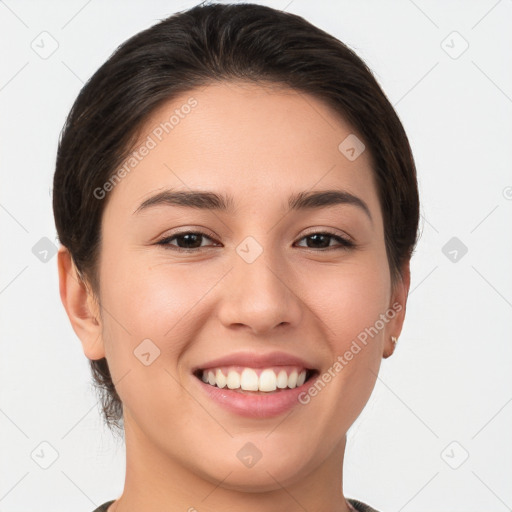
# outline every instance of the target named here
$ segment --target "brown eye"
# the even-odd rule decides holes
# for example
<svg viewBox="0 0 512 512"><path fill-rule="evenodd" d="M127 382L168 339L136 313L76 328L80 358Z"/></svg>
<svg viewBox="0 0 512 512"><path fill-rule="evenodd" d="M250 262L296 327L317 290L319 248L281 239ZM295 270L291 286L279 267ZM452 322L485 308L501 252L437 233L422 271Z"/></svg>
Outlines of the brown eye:
<svg viewBox="0 0 512 512"><path fill-rule="evenodd" d="M201 243L205 238L211 241L212 239L204 233L199 231L187 231L185 232L181 232L165 238L156 243L157 245L161 245L167 248L182 251L196 251L206 246L202 246ZM177 241L177 245L170 243L175 240Z"/></svg>
<svg viewBox="0 0 512 512"><path fill-rule="evenodd" d="M356 246L352 241L330 232L319 232L309 234L300 240L311 240L311 243L308 243L307 248L316 249L346 249ZM338 246L331 246L329 242L333 239L338 242Z"/></svg>
<svg viewBox="0 0 512 512"><path fill-rule="evenodd" d="M211 245L202 245L202 241L205 239L213 241L213 238L200 231L184 231L162 239L156 244L172 250L194 252L206 247L211 247ZM300 240L308 240L306 248L311 249L327 250L342 249L348 249L356 245L350 240L330 232L316 232L305 236ZM338 241L337 245L331 245L332 240ZM176 243L170 243L176 240Z"/></svg>

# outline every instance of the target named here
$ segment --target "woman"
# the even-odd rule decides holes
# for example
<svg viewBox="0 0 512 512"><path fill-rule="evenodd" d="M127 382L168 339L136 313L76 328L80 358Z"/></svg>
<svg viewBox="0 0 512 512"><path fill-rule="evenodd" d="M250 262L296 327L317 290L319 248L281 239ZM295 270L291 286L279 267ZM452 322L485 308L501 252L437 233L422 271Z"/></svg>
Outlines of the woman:
<svg viewBox="0 0 512 512"><path fill-rule="evenodd" d="M61 246L58 259L61 298L102 394L106 423L124 430L126 445L126 476L123 494L95 510L113 512L172 510L316 511L321 512L374 511L370 505L343 495L343 463L347 432L369 399L383 358L391 356L403 325L410 280L409 264L417 239L419 204L415 167L408 140L398 117L366 65L341 42L297 16L254 4L227 5L209 4L176 14L127 40L83 87L70 113L59 143L53 193L55 220Z"/></svg>

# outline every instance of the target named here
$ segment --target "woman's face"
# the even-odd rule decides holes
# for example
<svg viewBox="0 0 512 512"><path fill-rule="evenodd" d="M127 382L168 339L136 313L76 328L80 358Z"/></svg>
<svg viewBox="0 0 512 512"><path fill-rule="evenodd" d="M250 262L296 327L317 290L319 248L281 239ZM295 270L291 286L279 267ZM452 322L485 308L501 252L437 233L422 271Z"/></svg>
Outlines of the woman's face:
<svg viewBox="0 0 512 512"><path fill-rule="evenodd" d="M384 239L383 222L368 150L361 150L350 126L317 99L294 91L247 84L222 83L191 91L161 107L143 129L134 159L128 163L109 195L103 218L99 271L101 314L97 342L84 343L86 354L93 359L105 354L123 404L129 453L151 453L154 466L175 465L228 488L262 490L283 486L329 465L337 470L344 448L346 432L363 409L374 386L382 358L392 353L391 337L400 335L408 283L392 291ZM236 392L238 374L246 386L293 386L293 370L299 375L305 369L314 375L297 389ZM229 198L225 209L210 198L174 204L170 193L195 191ZM203 382L200 371L232 375L224 388ZM290 202L321 191L340 192L292 209Z"/></svg>

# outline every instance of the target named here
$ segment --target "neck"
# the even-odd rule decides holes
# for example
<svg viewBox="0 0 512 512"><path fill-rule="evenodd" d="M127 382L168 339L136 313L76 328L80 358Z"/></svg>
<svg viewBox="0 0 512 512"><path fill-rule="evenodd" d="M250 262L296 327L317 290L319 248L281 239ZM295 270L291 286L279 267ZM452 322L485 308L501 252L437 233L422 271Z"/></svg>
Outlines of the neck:
<svg viewBox="0 0 512 512"><path fill-rule="evenodd" d="M228 488L225 484L228 480L229 475L218 475L218 481L208 480L172 458L152 443L133 422L125 422L126 455L126 474L123 495L109 508L109 512L134 512L142 510L146 512L154 512L166 509L193 512L217 512L221 510L244 510L244 512L304 512L304 510L314 510L318 512L349 512L354 510L346 501L343 495L343 464L346 441L346 435L319 466L293 481L280 483L277 478L269 475L273 489L262 492L245 492Z"/></svg>

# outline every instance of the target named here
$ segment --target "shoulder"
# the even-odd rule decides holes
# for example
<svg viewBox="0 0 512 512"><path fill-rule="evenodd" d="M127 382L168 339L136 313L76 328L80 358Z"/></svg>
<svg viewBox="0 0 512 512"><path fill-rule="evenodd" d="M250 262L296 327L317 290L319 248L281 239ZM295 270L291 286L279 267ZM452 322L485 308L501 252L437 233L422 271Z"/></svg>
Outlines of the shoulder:
<svg viewBox="0 0 512 512"><path fill-rule="evenodd" d="M94 510L93 512L107 512L108 507L113 503L114 503L115 500L111 500L103 504Z"/></svg>
<svg viewBox="0 0 512 512"><path fill-rule="evenodd" d="M366 504L360 501L354 499L348 498L347 497L347 501L354 507L357 512L378 512L377 510Z"/></svg>

